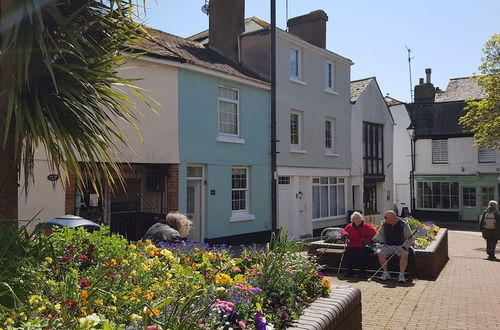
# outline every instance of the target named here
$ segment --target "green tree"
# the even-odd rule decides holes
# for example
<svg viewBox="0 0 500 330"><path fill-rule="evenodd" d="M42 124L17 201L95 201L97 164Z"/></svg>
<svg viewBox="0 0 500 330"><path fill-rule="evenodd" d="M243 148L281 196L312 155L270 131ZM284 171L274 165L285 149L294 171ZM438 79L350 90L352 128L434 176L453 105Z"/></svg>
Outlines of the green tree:
<svg viewBox="0 0 500 330"><path fill-rule="evenodd" d="M500 150L500 34L494 34L486 43L483 49L485 55L482 59L482 63L479 68L483 75L476 77L477 81L487 94L486 98L479 100L467 100L468 105L465 109L467 112L459 121L462 126L474 133L475 143L476 146L495 148Z"/></svg>
<svg viewBox="0 0 500 330"><path fill-rule="evenodd" d="M125 94L130 91L137 96L141 102L149 102L141 90L133 85L133 80L119 78L116 69L131 57L120 52L124 45L144 37L144 31L135 20L140 6L145 4L145 0L0 0L0 213L0 221L10 221L17 218L18 190L20 174L25 178L23 187L26 192L33 177L34 152L38 150L44 150L50 165L58 174L71 173L75 175L78 186L83 187L85 177L97 184L101 182L113 183L113 174L120 173L120 166L115 162L118 144L127 142L117 123L124 121L136 126L136 120L133 109L137 105Z"/></svg>

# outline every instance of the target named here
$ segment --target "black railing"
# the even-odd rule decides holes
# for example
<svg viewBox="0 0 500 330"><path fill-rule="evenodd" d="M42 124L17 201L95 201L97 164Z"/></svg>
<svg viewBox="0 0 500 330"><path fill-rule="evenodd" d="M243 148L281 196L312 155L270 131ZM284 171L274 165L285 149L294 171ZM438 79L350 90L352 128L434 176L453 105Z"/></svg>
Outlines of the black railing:
<svg viewBox="0 0 500 330"><path fill-rule="evenodd" d="M126 238L131 241L136 241L141 239L150 226L156 223L161 219L164 219L166 215L161 213L155 213L136 211L126 211L124 212L112 212L110 222L111 232L123 235Z"/></svg>

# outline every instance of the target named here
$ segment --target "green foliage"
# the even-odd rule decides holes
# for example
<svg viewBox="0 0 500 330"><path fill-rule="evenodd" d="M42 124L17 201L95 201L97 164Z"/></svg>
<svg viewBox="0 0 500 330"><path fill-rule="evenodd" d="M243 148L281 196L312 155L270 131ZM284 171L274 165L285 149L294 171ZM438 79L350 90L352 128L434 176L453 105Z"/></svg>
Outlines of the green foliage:
<svg viewBox="0 0 500 330"><path fill-rule="evenodd" d="M228 250L195 243L153 245L148 241L130 244L121 236L111 235L105 226L99 231L90 233L82 229L58 229L53 232L39 232L31 236L22 234L19 239L13 239L3 253L2 263L6 266L0 273L0 324L19 328L110 329L121 328L142 329L152 325L165 329L225 329L234 328L261 329L267 323L283 329L316 297L327 294L331 284L317 270L318 266L314 260L302 254L302 245L289 240L283 231L264 248L246 248L240 258L233 258Z"/></svg>
<svg viewBox="0 0 500 330"><path fill-rule="evenodd" d="M482 59L483 62L479 68L483 75L477 77L477 83L482 87L487 94L487 98L480 100L467 100L468 106L464 109L468 112L459 120L460 124L474 133L475 145L481 147L500 148L500 34L495 34L487 41L483 50L485 55Z"/></svg>

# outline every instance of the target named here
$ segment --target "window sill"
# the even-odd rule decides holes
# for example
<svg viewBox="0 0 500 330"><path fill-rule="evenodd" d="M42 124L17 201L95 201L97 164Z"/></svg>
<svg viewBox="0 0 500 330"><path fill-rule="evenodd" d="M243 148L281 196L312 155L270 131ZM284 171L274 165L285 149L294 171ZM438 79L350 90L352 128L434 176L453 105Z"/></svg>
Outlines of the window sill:
<svg viewBox="0 0 500 330"><path fill-rule="evenodd" d="M255 215L254 215L247 213L233 213L230 219L230 222L239 222L248 221L252 221L256 219Z"/></svg>
<svg viewBox="0 0 500 330"><path fill-rule="evenodd" d="M245 142L245 140L235 136L229 136L219 135L217 138L217 142L228 143L240 144L244 144Z"/></svg>
<svg viewBox="0 0 500 330"><path fill-rule="evenodd" d="M340 156L339 154L330 152L326 152L325 151L324 156L331 157L336 157Z"/></svg>
<svg viewBox="0 0 500 330"><path fill-rule="evenodd" d="M347 217L347 214L343 215L341 215L332 217L328 217L312 219L312 222L319 222L331 220L343 219L343 218Z"/></svg>
<svg viewBox="0 0 500 330"><path fill-rule="evenodd" d="M306 150L298 149L290 149L290 153L305 154L308 152Z"/></svg>
<svg viewBox="0 0 500 330"><path fill-rule="evenodd" d="M339 95L339 93L333 89L326 88L324 91L326 93L334 95Z"/></svg>
<svg viewBox="0 0 500 330"><path fill-rule="evenodd" d="M303 86L306 86L307 84L306 82L299 79L295 77L290 77L289 81Z"/></svg>

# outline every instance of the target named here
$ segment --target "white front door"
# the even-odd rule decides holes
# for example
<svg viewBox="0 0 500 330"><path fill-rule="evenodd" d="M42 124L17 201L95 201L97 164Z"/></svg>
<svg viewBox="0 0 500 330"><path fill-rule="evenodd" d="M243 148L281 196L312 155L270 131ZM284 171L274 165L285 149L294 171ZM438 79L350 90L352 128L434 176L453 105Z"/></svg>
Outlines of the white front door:
<svg viewBox="0 0 500 330"><path fill-rule="evenodd" d="M187 180L187 195L186 216L193 221L191 232L188 236L188 240L198 242L202 240L201 233L202 235L202 221L201 202L202 180Z"/></svg>
<svg viewBox="0 0 500 330"><path fill-rule="evenodd" d="M279 181L278 194L279 198L278 200L279 212L278 227L284 227L289 237L296 240L312 234L312 225L308 220L307 195L306 188L308 183L304 181L299 182L299 177L295 176L289 177L280 177Z"/></svg>

